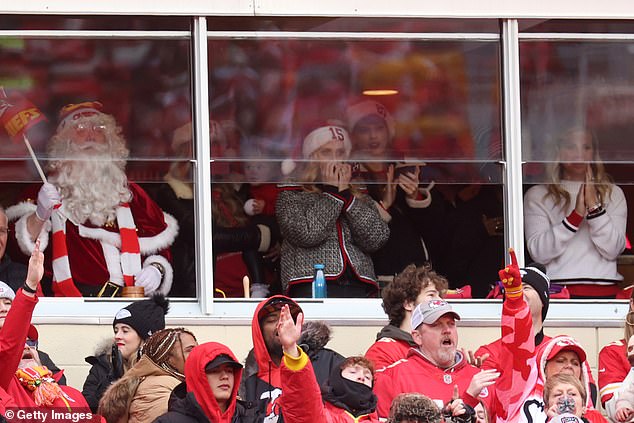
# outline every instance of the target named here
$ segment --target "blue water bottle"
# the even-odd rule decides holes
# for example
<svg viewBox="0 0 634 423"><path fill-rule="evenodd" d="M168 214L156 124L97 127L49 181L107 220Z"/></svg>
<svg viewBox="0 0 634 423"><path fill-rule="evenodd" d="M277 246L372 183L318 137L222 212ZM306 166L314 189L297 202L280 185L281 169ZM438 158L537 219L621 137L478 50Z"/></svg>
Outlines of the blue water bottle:
<svg viewBox="0 0 634 423"><path fill-rule="evenodd" d="M315 264L314 266L315 272L312 287L312 298L327 298L327 287L325 278L324 274L324 270L325 266L322 264Z"/></svg>

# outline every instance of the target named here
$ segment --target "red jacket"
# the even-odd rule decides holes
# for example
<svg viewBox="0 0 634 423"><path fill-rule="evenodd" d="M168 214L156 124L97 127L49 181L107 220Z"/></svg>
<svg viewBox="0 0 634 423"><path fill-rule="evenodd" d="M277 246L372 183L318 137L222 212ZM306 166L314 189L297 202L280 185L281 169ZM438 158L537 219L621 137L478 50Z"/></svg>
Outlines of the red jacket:
<svg viewBox="0 0 634 423"><path fill-rule="evenodd" d="M372 361L375 367L375 372L383 372L389 366L407 357L410 349L415 345L410 334L395 326L389 325L384 327L378 336L381 336L375 343L371 345L365 354L366 358Z"/></svg>
<svg viewBox="0 0 634 423"><path fill-rule="evenodd" d="M442 369L433 364L422 355L418 349L411 348L408 357L376 375L374 391L378 398L377 412L381 418L387 418L390 406L394 397L401 393L418 392L429 397L441 407L452 399L454 385L458 385L460 396L468 405L475 407L480 399L486 403L491 399L490 390L484 389L478 399L472 397L465 392L469 385L473 376L481 370L476 367L469 365L461 353L457 351L457 364L447 369Z"/></svg>
<svg viewBox="0 0 634 423"><path fill-rule="evenodd" d="M627 358L627 340L623 339L610 343L601 349L599 356L598 382L601 402L603 405L612 398L614 393L621 387L623 381L630 370L631 366Z"/></svg>
<svg viewBox="0 0 634 423"><path fill-rule="evenodd" d="M12 381L22 356L32 315L34 308L38 301L37 297L33 297L25 295L20 288L17 292L12 304L11 308L6 317L3 327L0 331L0 363L3 363L0 367L0 413L4 414L6 408L17 406L16 402L7 391Z"/></svg>
<svg viewBox="0 0 634 423"><path fill-rule="evenodd" d="M346 423L369 422L379 422L376 411L355 417L351 413L328 402L324 403L319 386L315 377L311 362L306 354L302 350L299 359L295 360L287 356L282 360L281 375L282 390L284 394L281 398L282 407L284 411L284 420L288 423L311 423L315 422L326 423Z"/></svg>

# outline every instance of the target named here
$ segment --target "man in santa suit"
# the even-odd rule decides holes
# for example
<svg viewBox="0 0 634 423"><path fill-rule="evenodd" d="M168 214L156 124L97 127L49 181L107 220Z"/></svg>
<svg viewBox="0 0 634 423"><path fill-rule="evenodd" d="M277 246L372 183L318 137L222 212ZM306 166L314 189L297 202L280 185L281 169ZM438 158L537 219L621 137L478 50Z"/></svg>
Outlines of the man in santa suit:
<svg viewBox="0 0 634 423"><path fill-rule="evenodd" d="M173 217L163 212L149 196L137 185L128 181L124 170L129 151L114 117L101 111L102 105L96 101L65 106L60 113L60 123L47 148L50 157L48 182L42 185L37 194L37 202L22 202L6 210L10 220L16 220L15 229L17 243L23 253L28 254L33 250L35 239L39 236L47 255L47 273L52 275L52 289L56 296L90 296L113 295L117 287L130 286L143 287L146 296L159 291L167 296L172 285L173 277L169 248L178 233L178 224Z"/></svg>

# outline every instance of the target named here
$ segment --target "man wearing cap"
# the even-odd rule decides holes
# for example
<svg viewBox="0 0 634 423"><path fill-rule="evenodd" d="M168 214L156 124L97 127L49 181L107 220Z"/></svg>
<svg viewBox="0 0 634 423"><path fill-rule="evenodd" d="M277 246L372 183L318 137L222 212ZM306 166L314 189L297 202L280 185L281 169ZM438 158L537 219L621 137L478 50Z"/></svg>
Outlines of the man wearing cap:
<svg viewBox="0 0 634 423"><path fill-rule="evenodd" d="M445 300L435 299L419 304L412 313L412 336L418 347L410 349L407 358L396 363L377 375L374 390L378 398L378 417L387 418L392 401L399 393L416 392L429 396L441 408L454 398L454 390L457 389L459 397L467 405L474 407L481 401L489 402L490 398L489 387L498 375L494 370L480 371L477 367L470 365L457 347L458 337L456 322L460 317Z"/></svg>
<svg viewBox="0 0 634 423"><path fill-rule="evenodd" d="M15 226L16 240L20 250L26 254L32 250L34 238L40 236L43 248L49 255L47 273L53 277L52 290L56 296L114 296L122 286L142 287L146 296L156 291L166 294L170 291L173 277L169 248L178 233L178 225L173 217L164 213L139 186L126 180L125 167L129 151L114 117L101 111L102 105L97 101L68 105L61 110L58 128L48 145L48 156L54 158L49 164L49 181L38 190L36 203L26 201L9 208L7 214L10 220L16 220Z"/></svg>
<svg viewBox="0 0 634 423"><path fill-rule="evenodd" d="M376 372L383 372L385 368L402 359L406 358L410 349L417 346L412 337L411 317L413 311L418 304L434 299L440 299L449 286L446 279L432 270L427 266L418 267L412 264L399 273L382 291L382 306L389 319L389 324L382 328L378 334L376 342L370 346L364 356L374 363Z"/></svg>
<svg viewBox="0 0 634 423"><path fill-rule="evenodd" d="M7 242L8 241L9 225L8 218L4 209L1 205L0 207L0 280L6 283L14 291L18 290L24 282L27 273L27 269L25 265L21 263L13 261L6 252Z"/></svg>

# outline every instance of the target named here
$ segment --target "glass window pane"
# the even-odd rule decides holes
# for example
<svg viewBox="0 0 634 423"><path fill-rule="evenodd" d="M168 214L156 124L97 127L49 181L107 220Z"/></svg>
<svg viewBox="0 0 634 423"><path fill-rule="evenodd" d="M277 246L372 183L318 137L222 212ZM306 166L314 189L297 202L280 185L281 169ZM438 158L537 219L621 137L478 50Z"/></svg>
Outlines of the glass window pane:
<svg viewBox="0 0 634 423"><path fill-rule="evenodd" d="M156 281L162 282L161 289L175 296L195 296L195 271L193 233L193 198L191 169L192 151L191 128L176 138L174 131L191 121L190 41L186 39L7 38L0 45L0 86L4 86L3 123L6 130L0 131L0 182L3 188L2 205L11 206L22 200L36 200L42 181L21 137L24 130L47 177L59 193L63 207L52 212L66 220L69 267L74 281L63 289L50 279L51 273L47 273L46 293L67 296L76 288L84 296L95 296L108 280L120 285L132 281L142 281L148 294L156 288ZM13 236L8 252L15 261L26 261ZM134 227L139 247L127 237L121 242L121 227ZM137 275L151 262L157 264L147 278ZM140 258L121 262L121 248ZM51 241L46 250L46 266L50 266ZM12 219L32 213L30 209L16 212ZM194 271L192 280L186 280L185 266ZM46 121L32 120L35 111L45 117ZM125 213L124 203L130 204L131 216ZM174 219L163 216L160 207L172 215ZM180 223L181 232L176 232L176 220ZM165 189L178 186L180 192ZM87 226L86 232L75 224ZM146 261L149 256L162 256ZM52 204L60 200L52 197ZM82 105L68 108L69 104Z"/></svg>
<svg viewBox="0 0 634 423"><path fill-rule="evenodd" d="M245 248L219 247L220 228L245 230L265 218L271 220L273 236L283 235L280 272L260 277L273 290L290 290L296 296L310 295L305 283L312 279L312 266L319 260L329 260L322 250L291 263L283 257L301 257L290 240L295 226L305 225L307 235L312 228L300 206L305 197L274 190L276 182L303 184L303 194L336 190L350 186L352 195L368 199L368 228L380 236L385 221L375 220L394 212L403 223L389 222L393 234L382 240L364 239L369 252L357 252L358 244L345 247L357 254L349 275L332 263L326 263L327 279L369 280L350 296L375 295L375 276L384 276L386 281L410 263L432 262L437 271L449 277L451 288L471 284L475 296L484 297L503 260L503 225L499 91L498 42L470 41L418 41L308 40L288 39L266 40L210 40L209 45L214 206L214 254L245 253ZM221 263L216 256L215 283L241 294L242 285L229 287L223 281L240 281L225 272L236 268ZM480 259L466 253L464 266L455 266L455 257L470 249L482 252ZM343 238L368 236L363 231L359 234L343 233ZM334 296L346 294L334 286ZM251 274L243 256L243 270ZM434 183L431 193L422 189ZM341 251L335 243L334 258ZM253 200L264 200L254 208ZM294 285L303 287L294 293ZM396 197L387 193L388 186ZM400 239L407 247L397 245Z"/></svg>
<svg viewBox="0 0 634 423"><path fill-rule="evenodd" d="M525 227L528 252L533 259L544 263L553 282L566 285L573 296L590 297L614 297L622 284L630 285L632 281L623 281L617 267L621 254L631 252L626 246L626 226L632 227L627 212L627 204L634 194L631 173L634 152L631 142L634 131L631 108L633 76L629 70L632 65L632 42L563 42L527 41L520 44L523 158L526 163L523 170L527 191L525 195Z"/></svg>
<svg viewBox="0 0 634 423"><path fill-rule="evenodd" d="M571 33L630 33L634 32L634 22L627 20L585 20L563 19L542 20L534 19L523 19L519 21L519 28L521 32L535 33L542 32Z"/></svg>
<svg viewBox="0 0 634 423"><path fill-rule="evenodd" d="M189 30L190 24L190 17L161 17L157 16L153 17L121 16L52 16L30 15L0 15L0 29L9 30L65 30L129 30Z"/></svg>

